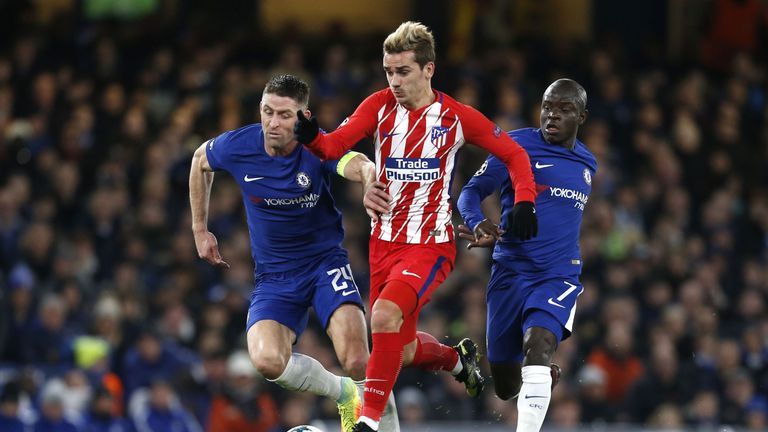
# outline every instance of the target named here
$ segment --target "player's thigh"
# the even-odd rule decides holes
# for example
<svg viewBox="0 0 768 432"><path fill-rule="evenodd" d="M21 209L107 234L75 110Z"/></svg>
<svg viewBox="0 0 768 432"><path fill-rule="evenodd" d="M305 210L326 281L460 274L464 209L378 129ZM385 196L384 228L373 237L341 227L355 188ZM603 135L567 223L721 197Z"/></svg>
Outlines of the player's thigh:
<svg viewBox="0 0 768 432"><path fill-rule="evenodd" d="M328 331L331 324L332 319L343 306L349 305L358 309L359 315L351 312L343 312L336 321L341 321L345 324L349 324L350 329L359 324L358 320L349 317L361 318L364 308L359 290L352 274L351 268L345 251L338 250L319 262L314 270L312 300L312 305L322 326ZM361 333L365 333L365 326L363 322Z"/></svg>
<svg viewBox="0 0 768 432"><path fill-rule="evenodd" d="M571 334L579 295L583 292L583 288L577 276L558 276L537 280L534 285L534 289L526 300L524 315L542 318L538 322L531 322L526 318L524 329L535 326L544 328L556 335L557 342L567 339ZM532 315L536 310L543 311L548 315Z"/></svg>
<svg viewBox="0 0 768 432"><path fill-rule="evenodd" d="M529 289L523 278L498 263L494 263L486 296L487 308L487 321L486 335L488 360L492 363L519 363L523 357L522 347L523 343L523 335L522 331L525 297Z"/></svg>
<svg viewBox="0 0 768 432"><path fill-rule="evenodd" d="M332 341L337 352L351 350L358 350L368 352L367 333L366 325L364 315L359 306L354 304L344 304L335 310L330 319L327 329L327 333Z"/></svg>
<svg viewBox="0 0 768 432"><path fill-rule="evenodd" d="M274 321L290 329L297 339L308 325L309 309L312 304L313 282L313 274L300 269L293 272L272 273L257 275L255 287L251 296L246 324L246 329L250 332L251 327L261 321Z"/></svg>
<svg viewBox="0 0 768 432"><path fill-rule="evenodd" d="M410 286L416 294L416 307L410 311L403 311L404 316L408 316L419 310L430 301L432 293L437 289L448 276L454 267L456 251L454 241L445 243L424 245L420 244L408 245L403 246L396 261L389 270L385 286L394 281Z"/></svg>

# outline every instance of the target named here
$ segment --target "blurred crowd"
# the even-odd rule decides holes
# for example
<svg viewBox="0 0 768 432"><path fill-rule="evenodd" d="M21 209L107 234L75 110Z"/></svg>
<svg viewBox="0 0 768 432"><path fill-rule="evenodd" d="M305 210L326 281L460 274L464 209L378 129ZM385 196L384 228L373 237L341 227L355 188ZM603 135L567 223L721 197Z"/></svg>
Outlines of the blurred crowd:
<svg viewBox="0 0 768 432"><path fill-rule="evenodd" d="M244 327L254 270L239 190L226 175L216 175L208 222L232 268L220 272L197 258L191 230L187 183L191 154L202 142L226 130L258 121L258 104L265 81L275 73L294 73L311 83L310 107L326 130L333 130L368 93L387 86L380 64L381 35L354 39L336 26L322 37L303 38L295 29L279 35L216 34L150 26L143 32L123 23L75 24L65 20L49 32L28 30L0 43L0 430L91 431L280 431L318 419L337 419L334 402L285 391L256 375L245 350ZM583 293L579 299L573 336L559 347L557 357L565 376L554 392L547 424L564 427L585 424L627 423L669 428L734 425L761 430L768 428L768 87L765 60L753 52L724 52L716 67L695 62L672 66L655 56L639 59L615 43L542 43L535 40L473 54L456 64L438 62L434 86L483 111L506 130L537 125L540 94L553 79L568 76L587 88L589 118L579 134L600 163L582 225ZM497 399L490 390L474 401L451 376L405 369L396 387L401 423L414 424L438 420L515 424L515 404ZM490 270L489 251L466 251L460 241L456 269L422 314L421 327L451 344L468 335L485 348L485 288ZM367 293L369 221L362 208L360 186L339 180L334 183L335 200L342 211L353 271L362 292ZM341 373L323 329L314 321L294 347ZM461 153L453 197L486 157L481 151L467 147ZM491 198L484 204L489 218L498 220L498 203ZM357 147L373 157L369 141Z"/></svg>

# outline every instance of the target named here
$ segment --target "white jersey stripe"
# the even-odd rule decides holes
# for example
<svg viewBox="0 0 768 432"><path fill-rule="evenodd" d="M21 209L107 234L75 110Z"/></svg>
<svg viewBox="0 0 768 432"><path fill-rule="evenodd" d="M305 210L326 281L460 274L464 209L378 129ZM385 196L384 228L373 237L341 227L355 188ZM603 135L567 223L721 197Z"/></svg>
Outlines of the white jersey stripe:
<svg viewBox="0 0 768 432"><path fill-rule="evenodd" d="M564 327L569 331L572 331L572 327L574 322L575 314L577 308L578 297L582 294L584 290L583 286L582 285L581 289L577 295L577 299L575 302L574 300L574 305L571 309L568 320L567 321Z"/></svg>

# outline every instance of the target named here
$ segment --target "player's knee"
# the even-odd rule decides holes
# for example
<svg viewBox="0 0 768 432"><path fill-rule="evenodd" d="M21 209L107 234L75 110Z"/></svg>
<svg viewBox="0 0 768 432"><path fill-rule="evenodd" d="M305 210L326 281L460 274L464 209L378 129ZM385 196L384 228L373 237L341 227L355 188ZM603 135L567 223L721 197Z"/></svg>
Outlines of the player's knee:
<svg viewBox="0 0 768 432"><path fill-rule="evenodd" d="M554 341L547 338L539 337L531 337L526 340L523 347L525 355L524 364L535 365L543 365L547 366L551 363L556 347Z"/></svg>
<svg viewBox="0 0 768 432"><path fill-rule="evenodd" d="M249 352L251 361L256 370L267 379L274 380L281 376L285 369L288 359L284 357L277 352L270 352L263 351L259 352Z"/></svg>
<svg viewBox="0 0 768 432"><path fill-rule="evenodd" d="M347 374L349 376L355 380L361 380L365 378L367 363L367 356L359 355L353 356L347 356L341 363L344 370Z"/></svg>
<svg viewBox="0 0 768 432"><path fill-rule="evenodd" d="M393 333L399 331L403 321L403 315L398 305L393 302L387 301L377 301L374 305L371 316L371 330L375 333Z"/></svg>

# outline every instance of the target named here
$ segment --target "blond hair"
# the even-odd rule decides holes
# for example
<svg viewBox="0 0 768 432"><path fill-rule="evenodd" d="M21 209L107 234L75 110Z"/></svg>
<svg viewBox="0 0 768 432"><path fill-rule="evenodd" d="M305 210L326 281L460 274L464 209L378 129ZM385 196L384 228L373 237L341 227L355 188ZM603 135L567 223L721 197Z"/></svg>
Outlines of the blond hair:
<svg viewBox="0 0 768 432"><path fill-rule="evenodd" d="M426 26L418 22L409 21L403 23L393 32L386 38L383 44L383 50L384 54L392 54L413 51L415 56L415 60L422 69L428 62L434 62L436 57L435 52L435 43L433 35Z"/></svg>

